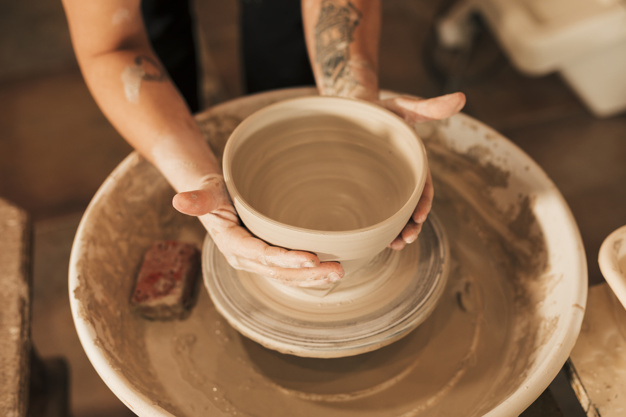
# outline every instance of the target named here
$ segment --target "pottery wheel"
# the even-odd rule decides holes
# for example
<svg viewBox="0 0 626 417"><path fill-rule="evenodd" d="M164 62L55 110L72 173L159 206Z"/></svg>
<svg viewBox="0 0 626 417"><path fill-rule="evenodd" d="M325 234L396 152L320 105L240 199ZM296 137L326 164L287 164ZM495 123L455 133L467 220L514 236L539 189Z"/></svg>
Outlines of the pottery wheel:
<svg viewBox="0 0 626 417"><path fill-rule="evenodd" d="M247 337L271 349L300 356L326 358L350 356L374 350L396 341L424 321L433 310L444 289L447 276L448 248L443 229L432 213L424 225L418 240L401 251L385 250L364 266L344 277L338 286L329 291L311 290L291 287L264 277L232 268L207 235L203 250L203 269L204 281L215 306L234 328Z"/></svg>
<svg viewBox="0 0 626 417"><path fill-rule="evenodd" d="M544 171L515 145L485 125L461 113L444 120L415 125L427 149L436 192L432 209L443 224L450 255L444 252L444 290L430 316L399 341L363 355L334 359L303 358L271 351L241 335L246 328L229 318L239 331L230 326L220 313L226 312L224 300L218 312L207 291L199 291L197 303L184 321L148 321L132 312L128 298L145 252L155 240L174 239L201 245L207 233L197 219L177 213L171 206L173 189L149 162L134 152L106 179L87 209L75 236L69 271L69 296L74 322L85 353L107 386L138 416L198 417L211 416L390 417L483 416L496 417L520 415L544 390L564 365L576 340L586 306L587 272L584 248L572 212ZM212 107L198 117L198 122L217 155L239 121L271 102L317 92L314 88L281 90L244 97ZM431 242L429 224L416 242L395 255L417 260L408 263L409 278L428 276L427 257L421 245ZM279 329L292 339L283 342L283 349L303 350L284 329L293 327L314 334L317 345L335 333L311 329L323 327L316 321L308 327L296 325L300 316L289 319L289 327L267 325L262 331L271 334ZM204 267L209 274L213 268L223 273L211 285L243 287L242 276L210 259L218 255L206 245ZM386 343L394 339L394 331L373 333L375 321L352 312L350 326L343 326L346 339L359 337L358 326L367 321L365 335ZM259 307L243 311L246 321L275 310L264 306L256 288L242 287L242 294ZM427 303L428 284L421 280L422 285L405 291L416 302ZM381 285L369 300L380 302L389 285ZM333 341L334 355L349 352L347 347ZM278 342L248 325L264 342ZM328 303L341 286L315 302ZM387 282L394 285L400 271L395 267ZM365 336L356 347L368 344ZM432 289L431 302L436 299L436 289ZM288 304L284 309L301 311ZM384 323L399 323L393 317Z"/></svg>

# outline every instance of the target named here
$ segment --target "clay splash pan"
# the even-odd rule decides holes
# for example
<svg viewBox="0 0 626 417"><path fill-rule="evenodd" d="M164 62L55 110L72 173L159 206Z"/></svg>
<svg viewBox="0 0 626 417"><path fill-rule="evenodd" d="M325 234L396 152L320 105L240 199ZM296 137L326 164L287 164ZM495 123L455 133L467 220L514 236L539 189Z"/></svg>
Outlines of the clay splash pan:
<svg viewBox="0 0 626 417"><path fill-rule="evenodd" d="M434 310L422 324L397 342L365 354L335 359L300 358L266 349L233 329L216 309L206 291L200 291L197 304L185 320L172 322L151 322L132 314L128 300L144 251L157 239L180 239L202 245L206 234L197 220L180 215L171 208L172 189L150 164L133 153L111 174L92 201L80 225L72 252L69 287L72 312L80 340L95 369L115 394L138 416L269 416L282 415L346 417L435 416L517 416L539 396L562 367L578 335L586 301L586 265L580 237L572 215L556 187L527 155L499 134L461 113L446 121L415 126L426 147L435 183L435 212L449 242L449 279ZM199 115L198 122L218 155L234 127L251 113L269 104L287 98L315 94L311 88L261 94L225 103Z"/></svg>

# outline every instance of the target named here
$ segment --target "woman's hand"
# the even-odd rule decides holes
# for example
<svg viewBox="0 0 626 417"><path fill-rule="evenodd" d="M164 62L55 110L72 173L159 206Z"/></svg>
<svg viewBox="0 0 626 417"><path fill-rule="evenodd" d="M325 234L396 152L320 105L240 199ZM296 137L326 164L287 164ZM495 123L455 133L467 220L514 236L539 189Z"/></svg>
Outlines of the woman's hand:
<svg viewBox="0 0 626 417"><path fill-rule="evenodd" d="M409 123L416 123L428 121L445 119L457 113L464 107L466 100L465 95L459 92L449 94L432 98L424 99L406 96L399 96L376 101L377 104L397 114Z"/></svg>
<svg viewBox="0 0 626 417"><path fill-rule="evenodd" d="M420 99L404 96L395 97L388 99L375 101L381 106L386 108L400 116L410 123L415 123L433 120L445 119L459 112L465 104L465 95L459 92L429 99ZM397 238L388 246L395 250L403 249L406 245L416 240L431 209L434 196L434 191L431 174L429 170L423 191L419 201L409 221Z"/></svg>
<svg viewBox="0 0 626 417"><path fill-rule="evenodd" d="M338 281L344 274L343 268L336 262L320 262L317 256L309 252L289 250L273 246L254 236L242 225L228 194L222 176L216 174L206 177L198 190L183 192L176 195L173 200L174 207L182 213L198 217L211 236L216 245L233 268L255 273L278 280L288 285L303 287L311 287L324 285Z"/></svg>

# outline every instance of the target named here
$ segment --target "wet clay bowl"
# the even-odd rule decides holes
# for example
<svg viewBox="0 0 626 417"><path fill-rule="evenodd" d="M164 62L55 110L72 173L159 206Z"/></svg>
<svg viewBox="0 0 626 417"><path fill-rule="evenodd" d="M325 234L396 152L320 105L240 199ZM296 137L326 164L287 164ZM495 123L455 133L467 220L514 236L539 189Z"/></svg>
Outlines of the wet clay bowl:
<svg viewBox="0 0 626 417"><path fill-rule="evenodd" d="M147 321L131 313L129 302L131 289L145 250L157 239L171 238L201 243L207 234L196 220L179 214L170 206L174 191L148 162L132 153L106 180L87 208L76 235L70 262L69 287L70 303L77 332L88 358L105 383L138 416L269 416L284 415L341 417L452 416L477 417L507 417L520 415L546 388L564 364L580 331L587 291L586 259L578 229L564 198L542 169L526 154L500 134L474 119L460 113L445 121L415 126L426 147L435 185L435 210L450 244L451 265L446 288L430 317L402 340L370 353L342 359L309 359L283 355L264 348L238 334L217 311L206 291L200 286L197 303L186 320L170 322ZM315 89L296 89L261 94L229 101L199 115L197 121L218 155L235 126L253 112L276 101L315 93Z"/></svg>
<svg viewBox="0 0 626 417"><path fill-rule="evenodd" d="M314 252L324 261L368 260L386 248L401 231L413 213L423 189L428 169L425 149L414 130L396 115L380 107L367 102L342 98L313 96L287 100L267 106L246 118L232 133L224 149L223 164L225 182L239 216L252 233L271 244L286 248Z"/></svg>
<svg viewBox="0 0 626 417"><path fill-rule="evenodd" d="M207 238L203 252L203 275L213 303L231 325L244 335L268 348L302 357L335 358L360 354L380 348L403 337L426 319L434 308L445 287L447 258L443 231L436 221L426 223L420 242L399 253L387 248L407 223L422 193L428 169L424 146L413 129L393 113L367 102L342 98L313 96L287 100L267 106L247 117L233 132L226 145L223 158L224 179L242 222L257 236L273 245L316 253L322 261L340 261L346 273L340 282L310 289L294 288L273 279L233 270Z"/></svg>

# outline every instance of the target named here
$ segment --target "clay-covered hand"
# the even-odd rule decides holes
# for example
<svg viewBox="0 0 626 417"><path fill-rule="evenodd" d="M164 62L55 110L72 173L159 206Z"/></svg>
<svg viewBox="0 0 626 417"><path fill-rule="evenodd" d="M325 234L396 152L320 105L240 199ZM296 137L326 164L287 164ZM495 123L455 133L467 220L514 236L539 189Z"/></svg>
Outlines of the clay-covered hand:
<svg viewBox="0 0 626 417"><path fill-rule="evenodd" d="M206 177L198 190L177 193L173 200L174 207L182 213L198 217L219 249L233 268L251 272L275 279L292 286L309 287L324 285L338 281L344 274L343 268L336 262L320 262L317 256L309 252L288 250L283 248L272 246L254 236L242 225L230 198L221 175L214 174Z"/></svg>
<svg viewBox="0 0 626 417"><path fill-rule="evenodd" d="M412 97L400 96L377 101L377 103L402 117L409 123L414 123L445 119L459 112L465 104L466 99L463 93L459 92L429 99L420 99ZM411 218L401 233L388 247L398 251L416 240L431 209L434 195L434 191L431 174L429 170L422 195Z"/></svg>
<svg viewBox="0 0 626 417"><path fill-rule="evenodd" d="M464 107L466 100L465 95L460 92L453 93L428 99L424 99L407 96L398 96L376 101L380 106L384 107L402 117L409 123L416 123L435 120L441 120L449 117L457 113Z"/></svg>

